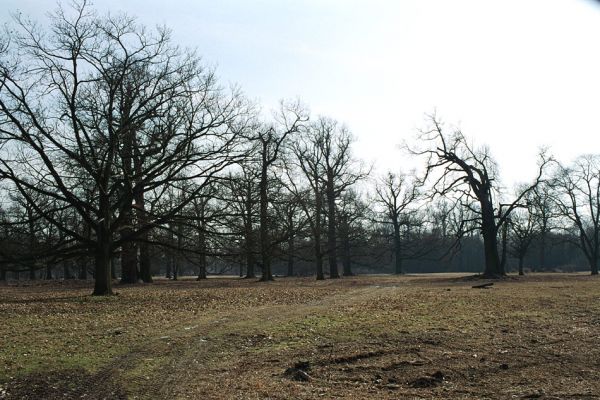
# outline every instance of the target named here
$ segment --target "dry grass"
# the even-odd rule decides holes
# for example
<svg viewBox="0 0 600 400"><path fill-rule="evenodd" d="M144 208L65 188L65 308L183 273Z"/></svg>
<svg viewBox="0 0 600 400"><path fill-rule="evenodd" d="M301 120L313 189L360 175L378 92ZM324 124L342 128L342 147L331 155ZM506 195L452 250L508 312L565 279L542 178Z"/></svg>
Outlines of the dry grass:
<svg viewBox="0 0 600 400"><path fill-rule="evenodd" d="M91 298L89 286L79 283L0 287L0 398L88 399L113 398L269 399L356 398L499 398L599 398L600 384L596 376L600 367L600 283L596 277L552 274L506 279L488 290L472 289L472 280L453 275L363 277L316 282L311 279L280 279L272 284L233 279L210 279L204 282L184 281L118 288L119 295L112 298ZM299 370L285 371L301 360L306 362Z"/></svg>

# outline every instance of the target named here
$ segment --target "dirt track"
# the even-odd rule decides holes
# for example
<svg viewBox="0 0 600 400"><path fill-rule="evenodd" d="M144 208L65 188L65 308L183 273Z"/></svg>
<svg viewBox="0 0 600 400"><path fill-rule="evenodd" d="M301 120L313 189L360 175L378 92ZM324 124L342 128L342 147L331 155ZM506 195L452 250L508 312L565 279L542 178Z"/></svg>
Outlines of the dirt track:
<svg viewBox="0 0 600 400"><path fill-rule="evenodd" d="M0 376L0 398L103 398L282 399L295 398L498 398L568 398L586 399L600 398L600 381L596 378L600 369L600 281L584 275L542 275L496 282L492 289L472 289L473 281L457 276L443 276L366 277L319 282L307 279L281 279L269 285L221 278L204 282L161 282L155 285L119 288L120 295L113 299L92 299L87 296L88 287L64 286L1 287L0 291L1 335L0 361L6 365Z"/></svg>

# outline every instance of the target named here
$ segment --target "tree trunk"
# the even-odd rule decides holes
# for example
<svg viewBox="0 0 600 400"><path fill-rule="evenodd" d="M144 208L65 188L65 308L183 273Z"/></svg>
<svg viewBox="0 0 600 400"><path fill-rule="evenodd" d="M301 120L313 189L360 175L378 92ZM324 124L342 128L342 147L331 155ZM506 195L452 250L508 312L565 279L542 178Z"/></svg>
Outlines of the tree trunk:
<svg viewBox="0 0 600 400"><path fill-rule="evenodd" d="M394 233L394 257L395 267L394 274L403 274L402 267L401 241L400 232L400 225L396 217L393 221Z"/></svg>
<svg viewBox="0 0 600 400"><path fill-rule="evenodd" d="M498 252L497 233L492 205L483 203L482 206L482 230L484 245L485 268L484 273L484 277L494 278L505 275L502 271Z"/></svg>
<svg viewBox="0 0 600 400"><path fill-rule="evenodd" d="M199 273L197 279L198 281L201 280L207 279L207 259L206 254L201 254L199 258L200 258L199 267Z"/></svg>
<svg viewBox="0 0 600 400"><path fill-rule="evenodd" d="M121 283L128 284L134 284L138 282L137 265L138 260L137 253L137 247L132 238L133 230L133 218L131 205L129 205L126 210L122 210L126 215L124 218L124 225L121 231L121 239L126 240L122 243L120 256L121 264Z"/></svg>
<svg viewBox="0 0 600 400"><path fill-rule="evenodd" d="M263 163L261 173L261 178L259 187L260 195L260 244L262 263L262 274L261 281L269 281L273 280L271 269L271 246L269 234L268 207L268 203L267 182L268 184L267 167L265 157L265 150L263 150Z"/></svg>
<svg viewBox="0 0 600 400"><path fill-rule="evenodd" d="M342 216L341 221L340 234L342 242L342 254L343 276L354 276L351 266L350 243L350 229L348 221L347 216Z"/></svg>
<svg viewBox="0 0 600 400"><path fill-rule="evenodd" d="M63 279L66 280L72 279L74 277L72 277L68 261L63 261Z"/></svg>
<svg viewBox="0 0 600 400"><path fill-rule="evenodd" d="M165 276L167 279L171 279L172 277L172 258L171 254L167 254L165 258L166 258L166 271Z"/></svg>
<svg viewBox="0 0 600 400"><path fill-rule="evenodd" d="M315 246L316 268L316 275L317 273L316 279L319 280L323 280L325 279L324 275L323 264L323 257L321 253L321 245L320 236L319 238L315 238Z"/></svg>
<svg viewBox="0 0 600 400"><path fill-rule="evenodd" d="M294 274L294 261L295 243L294 236L291 236L288 240L288 249L287 270L287 276L293 276Z"/></svg>
<svg viewBox="0 0 600 400"><path fill-rule="evenodd" d="M316 226L314 234L314 246L316 266L316 270L317 280L324 280L323 262L323 258L321 248L321 227L320 204L320 200L317 199L316 222Z"/></svg>
<svg viewBox="0 0 600 400"><path fill-rule="evenodd" d="M508 242L508 222L505 222L502 227L501 244L501 249L500 270L502 275L505 275L507 258Z"/></svg>
<svg viewBox="0 0 600 400"><path fill-rule="evenodd" d="M173 267L172 273L172 280L176 281L178 280L178 276L180 265L180 259L179 254L175 255L171 255L172 259L173 259L172 263Z"/></svg>
<svg viewBox="0 0 600 400"><path fill-rule="evenodd" d="M117 279L116 266L115 260L113 256L112 255L110 259L110 263L111 275L112 279Z"/></svg>
<svg viewBox="0 0 600 400"><path fill-rule="evenodd" d="M246 267L246 277L247 279L256 277L254 270L255 265L254 248L254 233L252 225L252 206L251 193L247 193L246 196L245 213L246 213L244 222L245 238Z"/></svg>
<svg viewBox="0 0 600 400"><path fill-rule="evenodd" d="M177 224L177 252L174 257L173 280L178 280L178 276L180 272L181 266L181 261L182 257L181 256L183 236L183 225L180 221Z"/></svg>
<svg viewBox="0 0 600 400"><path fill-rule="evenodd" d="M519 257L518 272L520 276L522 276L524 275L523 266L524 259L524 255L520 255Z"/></svg>
<svg viewBox="0 0 600 400"><path fill-rule="evenodd" d="M6 268L5 270L4 266L0 266L0 281L6 281Z"/></svg>
<svg viewBox="0 0 600 400"><path fill-rule="evenodd" d="M94 296L113 295L112 286L111 263L112 256L110 246L110 233L104 227L98 228L98 240L95 257L95 284L93 294Z"/></svg>
<svg viewBox="0 0 600 400"><path fill-rule="evenodd" d="M45 275L45 279L47 280L51 280L53 279L52 272L52 266L51 264L47 264L46 266Z"/></svg>
<svg viewBox="0 0 600 400"><path fill-rule="evenodd" d="M594 259L590 260L590 263L591 275L598 275L599 272L598 267L598 259L596 256Z"/></svg>
<svg viewBox="0 0 600 400"><path fill-rule="evenodd" d="M88 262L87 258L82 258L80 261L80 266L79 270L78 279L83 280L87 280L88 278Z"/></svg>
<svg viewBox="0 0 600 400"><path fill-rule="evenodd" d="M202 226L198 231L198 240L199 262L199 272L197 280L207 279L207 266L206 245L205 234Z"/></svg>
<svg viewBox="0 0 600 400"><path fill-rule="evenodd" d="M256 276L254 270L255 265L255 261L252 236L254 234L251 232L246 235L246 242L245 246L246 258L246 274L245 278L255 278Z"/></svg>
<svg viewBox="0 0 600 400"><path fill-rule="evenodd" d="M337 262L337 245L336 222L336 206L335 201L334 178L330 170L329 172L328 170L326 186L326 192L328 211L327 209L328 223L328 239L327 237L329 267L330 271L330 278L336 279L340 277Z"/></svg>
<svg viewBox="0 0 600 400"><path fill-rule="evenodd" d="M150 244L148 243L149 237L149 231L145 230L140 236L137 243L139 248L139 270L140 274L139 278L145 283L153 283L151 267L152 269L152 261L150 251ZM136 209L136 213L140 227L146 226L148 222L145 206L144 192L138 191L135 195Z"/></svg>
<svg viewBox="0 0 600 400"><path fill-rule="evenodd" d="M546 269L546 234L542 231L540 243L539 265L541 271L545 271Z"/></svg>
<svg viewBox="0 0 600 400"><path fill-rule="evenodd" d="M152 283L153 281L151 269L152 265L150 250L150 245L146 242L145 242L148 238L148 233L145 233L142 237L142 241L139 242L139 254L140 258L139 262L140 270L140 277L144 283Z"/></svg>
<svg viewBox="0 0 600 400"><path fill-rule="evenodd" d="M152 261L150 251L150 245L148 241L150 234L148 230L144 230L140 236L138 241L139 253L139 271L141 280L145 283L152 283ZM145 195L143 187L138 180L133 196L136 206L136 214L139 226L143 228L148 225L148 216L146 210ZM141 177L143 174L143 161L139 153L140 149L136 132L133 136L133 163L136 176Z"/></svg>

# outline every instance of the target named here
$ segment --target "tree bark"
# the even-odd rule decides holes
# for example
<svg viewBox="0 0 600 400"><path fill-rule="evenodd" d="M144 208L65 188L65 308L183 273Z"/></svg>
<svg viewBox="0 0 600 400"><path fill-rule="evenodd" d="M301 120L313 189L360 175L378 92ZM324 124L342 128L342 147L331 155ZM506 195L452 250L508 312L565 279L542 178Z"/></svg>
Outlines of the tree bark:
<svg viewBox="0 0 600 400"><path fill-rule="evenodd" d="M597 275L599 274L598 265L598 261L596 257L595 259L591 260L590 261L590 265L591 275Z"/></svg>
<svg viewBox="0 0 600 400"><path fill-rule="evenodd" d="M105 228L101 227L98 231L98 242L95 257L95 282L93 294L95 296L113 295L112 286L112 278L111 263L112 256L110 246L110 233Z"/></svg>
<svg viewBox="0 0 600 400"><path fill-rule="evenodd" d="M482 203L482 230L484 245L485 268L483 276L493 278L505 275L501 268L500 261L498 252L497 233L493 210L491 203Z"/></svg>
<svg viewBox="0 0 600 400"><path fill-rule="evenodd" d="M330 271L330 278L336 279L340 277L337 262L337 245L336 222L336 211L334 181L334 177L331 171L328 171L327 176L326 188L328 225L328 235L327 239L329 267Z"/></svg>
<svg viewBox="0 0 600 400"><path fill-rule="evenodd" d="M199 262L199 271L198 275L197 280L207 279L207 267L206 244L206 240L203 226L198 229L198 240Z"/></svg>
<svg viewBox="0 0 600 400"><path fill-rule="evenodd" d="M395 268L394 273L399 275L403 273L402 266L401 242L400 231L400 225L397 217L393 219L394 235L394 256Z"/></svg>
<svg viewBox="0 0 600 400"><path fill-rule="evenodd" d="M69 264L67 261L63 261L63 279L66 280L72 279L74 277L72 277L70 269Z"/></svg>
<svg viewBox="0 0 600 400"><path fill-rule="evenodd" d="M295 245L295 241L293 236L291 236L288 240L288 249L287 270L287 276L293 276L294 274L294 259Z"/></svg>
<svg viewBox="0 0 600 400"><path fill-rule="evenodd" d="M522 255L520 256L519 257L519 262L518 266L519 270L518 272L520 276L522 276L524 275L523 264L524 260L524 256Z"/></svg>
<svg viewBox="0 0 600 400"><path fill-rule="evenodd" d="M127 214L124 219L124 223L125 225L121 231L121 238L126 240L122 243L120 256L121 264L121 283L126 284L134 284L138 282L137 265L138 261L137 252L137 246L131 237L133 232L133 222L131 204L123 212Z"/></svg>
<svg viewBox="0 0 600 400"><path fill-rule="evenodd" d="M51 280L53 279L52 272L52 266L51 264L47 264L46 266L45 273L45 279L47 280Z"/></svg>
<svg viewBox="0 0 600 400"><path fill-rule="evenodd" d="M271 269L271 247L269 231L268 210L268 195L267 191L268 177L266 154L266 142L264 143L262 156L263 158L259 188L260 194L260 243L262 263L262 274L261 281L269 281L273 280Z"/></svg>
<svg viewBox="0 0 600 400"><path fill-rule="evenodd" d="M323 262L323 258L321 246L321 228L322 230L321 216L322 202L320 192L319 194L317 190L315 193L316 197L315 216L314 242L314 246L316 266L316 280L324 280ZM318 182L318 177L315 177L315 182Z"/></svg>
<svg viewBox="0 0 600 400"><path fill-rule="evenodd" d="M354 276L351 265L350 244L350 227L348 221L348 217L344 215L341 218L340 235L342 243L342 258L343 272L343 276Z"/></svg>

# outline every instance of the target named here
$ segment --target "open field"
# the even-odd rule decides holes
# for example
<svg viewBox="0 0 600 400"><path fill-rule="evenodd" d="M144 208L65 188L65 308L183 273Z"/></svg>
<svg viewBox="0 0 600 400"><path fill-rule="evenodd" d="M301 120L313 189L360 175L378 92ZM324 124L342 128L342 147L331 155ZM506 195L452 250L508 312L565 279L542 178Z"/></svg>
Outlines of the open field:
<svg viewBox="0 0 600 400"><path fill-rule="evenodd" d="M600 281L595 277L571 274L542 274L519 278L509 278L486 290L470 288L478 282L458 275L388 276L347 278L317 282L312 279L283 278L271 283L232 279L187 280L132 287L116 287L120 295L109 298L92 298L88 284L54 282L22 287L0 286L0 399L214 399L417 398L438 399L483 398L600 399Z"/></svg>

